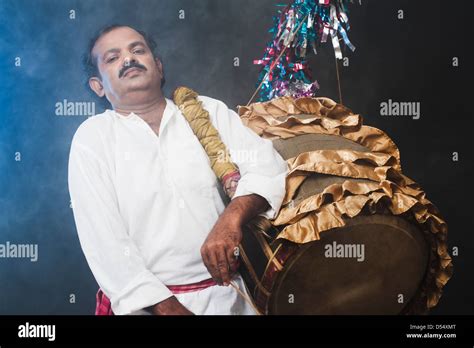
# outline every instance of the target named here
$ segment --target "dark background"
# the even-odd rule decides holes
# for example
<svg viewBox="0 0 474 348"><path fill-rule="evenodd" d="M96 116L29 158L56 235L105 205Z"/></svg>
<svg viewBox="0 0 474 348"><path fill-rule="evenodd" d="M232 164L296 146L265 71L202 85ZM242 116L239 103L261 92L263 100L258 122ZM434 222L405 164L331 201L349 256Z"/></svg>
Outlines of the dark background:
<svg viewBox="0 0 474 348"><path fill-rule="evenodd" d="M163 60L167 81L165 91L168 97L176 86L186 85L205 95L222 100L231 108L246 104L254 90L259 68L251 62L261 57L270 36L268 32L277 9L276 4L290 1L264 0L52 1L0 1L0 243L39 243L39 259L35 264L26 259L0 259L0 314L93 314L97 286L82 253L76 233L67 186L67 162L72 135L86 116L55 116L55 103L64 101L94 101L84 86L81 57L91 34L104 25L118 22L138 26L149 32L157 41ZM343 51L350 59L350 66L340 68L344 104L364 117L365 124L380 128L389 134L400 148L404 173L422 185L431 201L440 209L449 227L449 245L459 247L459 256L453 258L455 269L438 306L431 312L437 314L474 314L473 268L474 262L473 223L471 202L473 169L471 156L473 131L472 111L465 111L465 105L469 100L462 87L467 60L462 22L467 20L466 1L457 2L454 8L441 1L364 0L350 5L351 41L357 48L355 52ZM329 41L311 61L315 79L322 85L318 95L338 100L337 84L333 49ZM380 117L380 103L388 100L421 102L421 118L417 121L407 117ZM460 67L452 68L452 56L460 57ZM405 20L397 20L397 9L404 10ZM240 67L233 67L233 57L240 57ZM459 162L453 162L451 154L459 151ZM69 19L70 9L76 10L76 20ZM185 20L178 19L179 9L185 10ZM14 65L16 56L21 57L21 68ZM15 152L21 152L21 161L15 161ZM74 294L77 302L69 303L70 294Z"/></svg>

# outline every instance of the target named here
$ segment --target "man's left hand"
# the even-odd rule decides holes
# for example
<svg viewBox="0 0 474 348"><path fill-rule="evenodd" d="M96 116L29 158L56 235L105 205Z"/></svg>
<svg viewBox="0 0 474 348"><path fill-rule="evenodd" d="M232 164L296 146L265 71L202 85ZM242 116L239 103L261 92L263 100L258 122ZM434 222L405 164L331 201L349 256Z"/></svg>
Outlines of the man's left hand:
<svg viewBox="0 0 474 348"><path fill-rule="evenodd" d="M223 215L216 223L201 248L201 254L205 265L215 281L220 285L229 285L232 275L237 271L238 265L236 255L239 255L235 251L239 244L242 238L242 230L240 224L233 219L225 218Z"/></svg>
<svg viewBox="0 0 474 348"><path fill-rule="evenodd" d="M237 258L239 253L238 247L242 239L242 227L255 216L265 211L270 207L266 199L256 194L251 194L233 198L232 200L220 216L201 248L201 253L203 261L212 277L219 285L228 285L233 274L237 271L238 265Z"/></svg>

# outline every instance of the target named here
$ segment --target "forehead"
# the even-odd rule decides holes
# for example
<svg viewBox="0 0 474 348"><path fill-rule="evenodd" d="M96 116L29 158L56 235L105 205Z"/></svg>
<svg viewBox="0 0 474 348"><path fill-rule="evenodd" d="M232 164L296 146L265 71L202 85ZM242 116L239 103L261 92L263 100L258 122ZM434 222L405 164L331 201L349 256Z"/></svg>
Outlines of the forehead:
<svg viewBox="0 0 474 348"><path fill-rule="evenodd" d="M102 35L96 42L92 51L93 55L97 56L103 54L108 50L116 48L120 49L125 48L131 43L138 41L142 41L146 44L144 37L139 33L133 29L128 27L120 27L114 29L107 33Z"/></svg>

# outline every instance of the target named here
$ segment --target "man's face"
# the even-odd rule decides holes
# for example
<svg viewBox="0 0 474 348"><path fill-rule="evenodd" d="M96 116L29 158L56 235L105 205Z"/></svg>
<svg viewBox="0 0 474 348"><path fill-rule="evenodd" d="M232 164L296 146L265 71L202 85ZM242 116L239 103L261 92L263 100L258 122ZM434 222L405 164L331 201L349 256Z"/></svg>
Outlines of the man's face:
<svg viewBox="0 0 474 348"><path fill-rule="evenodd" d="M128 27L119 27L103 35L96 43L92 51L93 56L96 60L100 76L96 77L92 77L89 81L90 86L98 96L102 97L105 95L112 105L117 105L130 104L131 100L138 95L155 94L161 91L161 80L163 76L161 62L154 58L142 35Z"/></svg>

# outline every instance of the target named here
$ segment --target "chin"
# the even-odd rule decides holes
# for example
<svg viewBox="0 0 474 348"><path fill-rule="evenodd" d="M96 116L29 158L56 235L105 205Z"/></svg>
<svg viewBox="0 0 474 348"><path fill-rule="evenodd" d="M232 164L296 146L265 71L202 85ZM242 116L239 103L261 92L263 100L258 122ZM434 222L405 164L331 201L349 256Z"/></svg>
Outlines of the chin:
<svg viewBox="0 0 474 348"><path fill-rule="evenodd" d="M131 90L140 89L138 90L146 89L151 87L151 83L148 79L144 79L138 76L137 77L129 80L125 82L125 87L127 90Z"/></svg>

